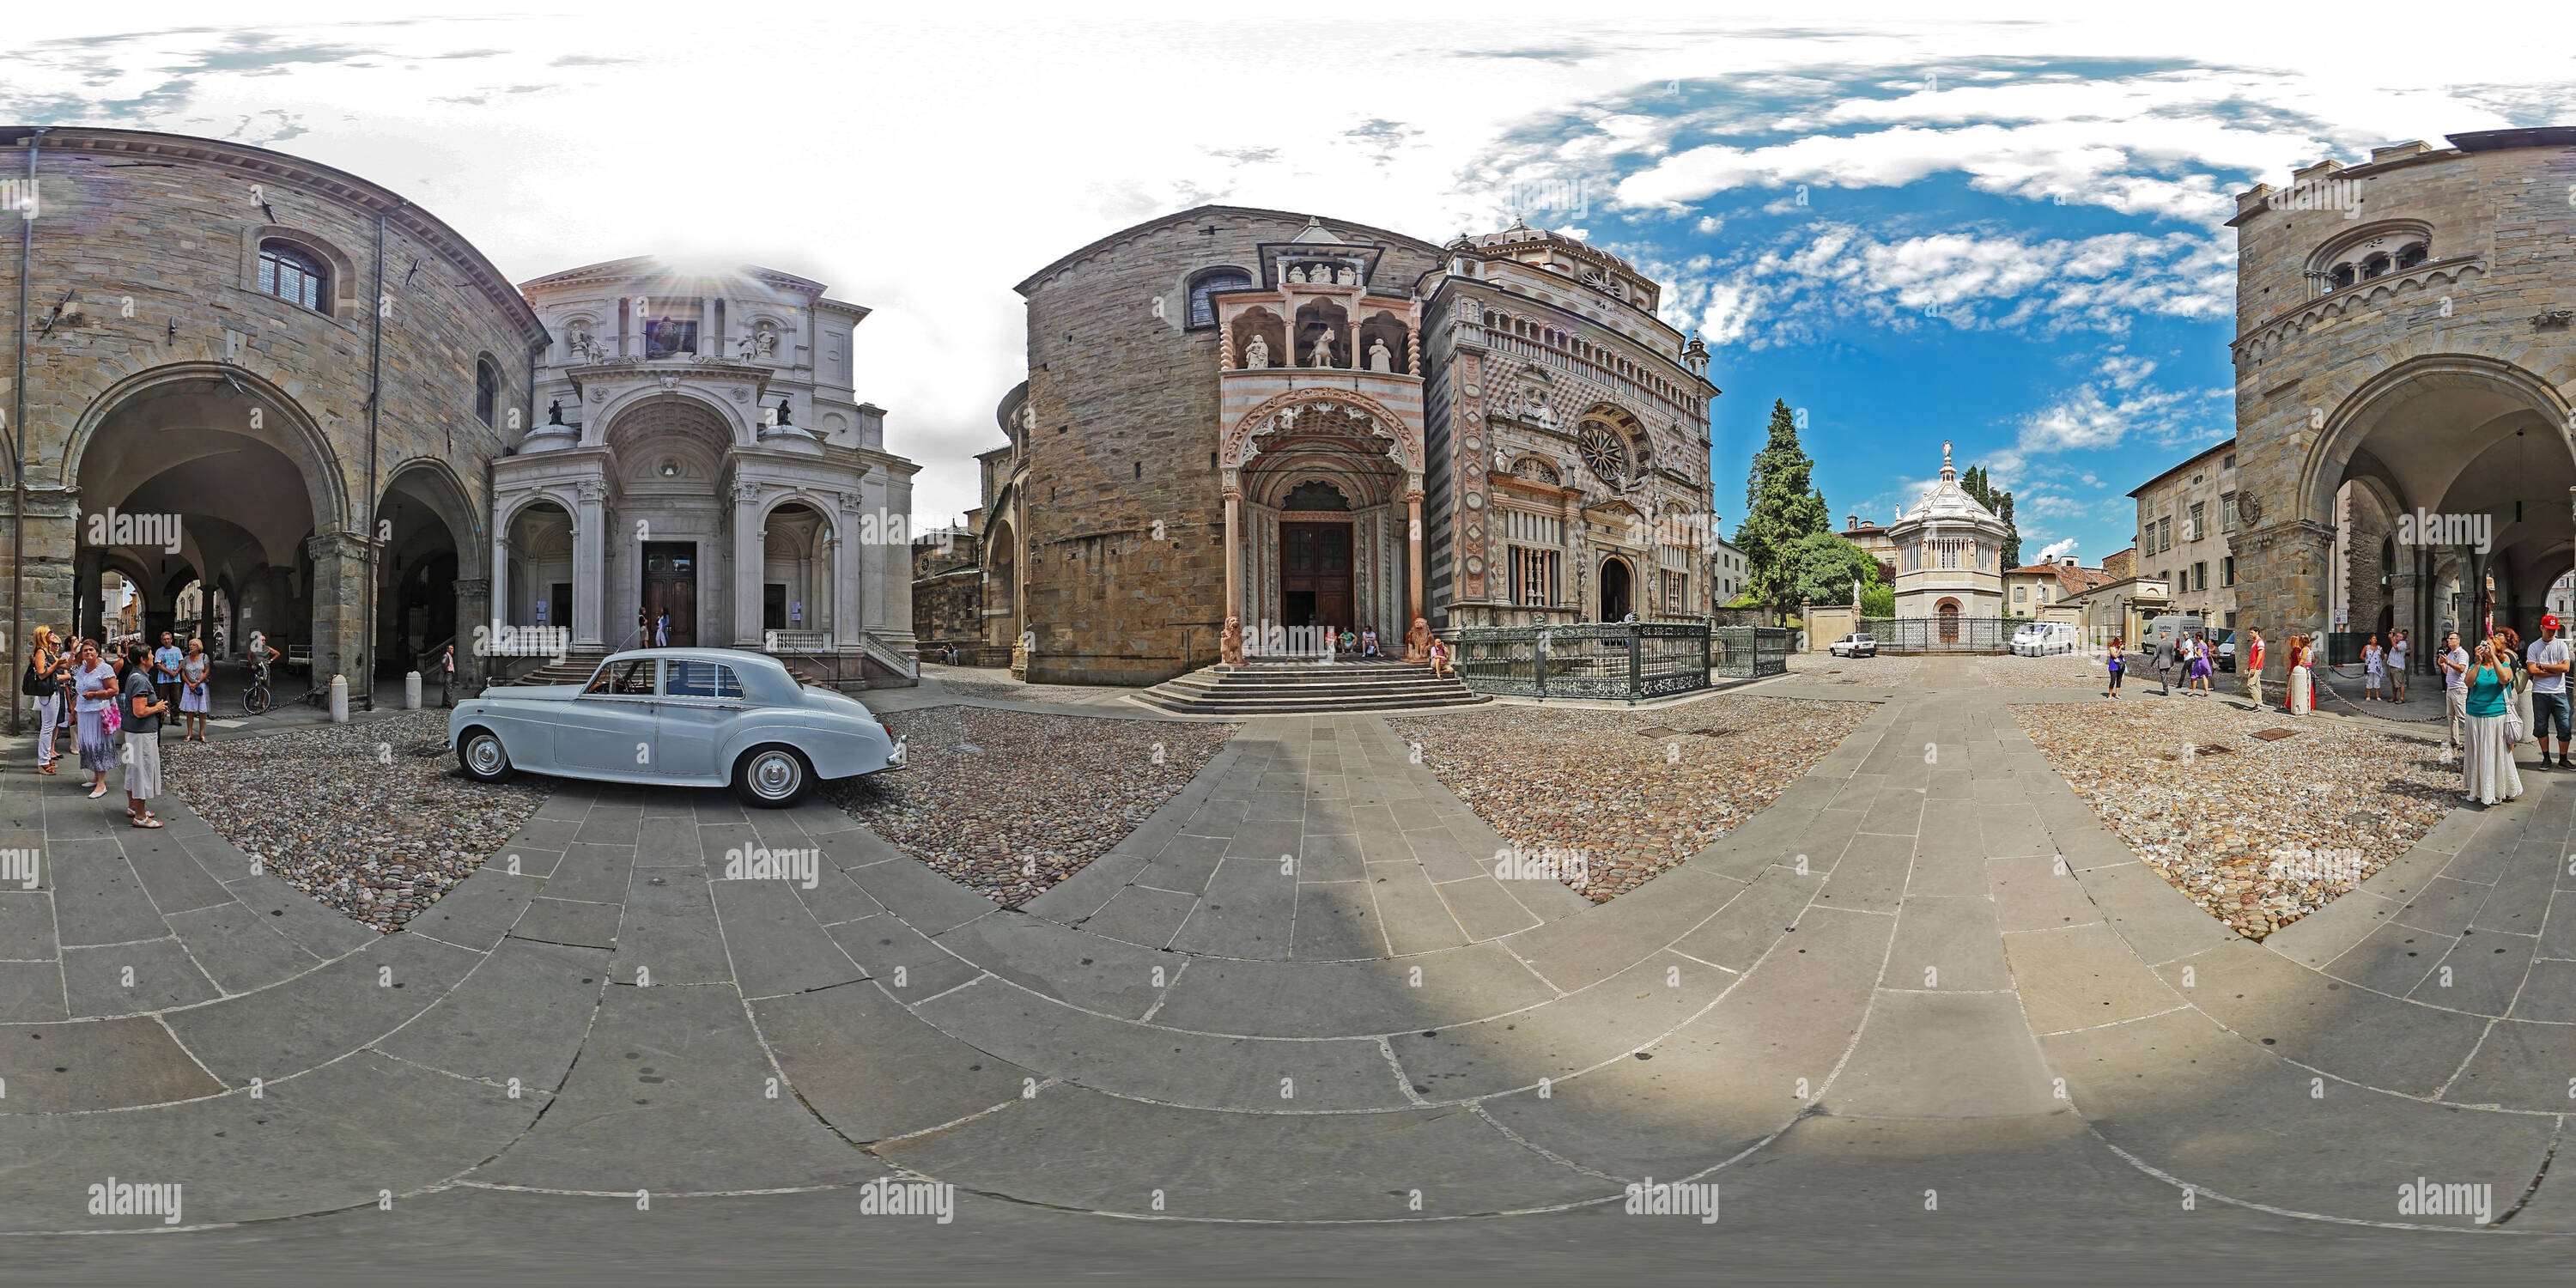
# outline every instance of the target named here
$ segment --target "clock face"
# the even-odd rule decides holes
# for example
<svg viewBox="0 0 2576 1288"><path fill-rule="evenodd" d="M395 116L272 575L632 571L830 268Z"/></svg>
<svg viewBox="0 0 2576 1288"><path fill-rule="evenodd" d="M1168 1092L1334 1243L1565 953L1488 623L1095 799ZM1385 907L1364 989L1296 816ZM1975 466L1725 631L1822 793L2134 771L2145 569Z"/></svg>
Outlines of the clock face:
<svg viewBox="0 0 2576 1288"><path fill-rule="evenodd" d="M1613 431L1596 423L1584 427L1578 439L1579 453L1587 468L1604 483L1614 488L1620 487L1627 474L1628 462L1626 443Z"/></svg>

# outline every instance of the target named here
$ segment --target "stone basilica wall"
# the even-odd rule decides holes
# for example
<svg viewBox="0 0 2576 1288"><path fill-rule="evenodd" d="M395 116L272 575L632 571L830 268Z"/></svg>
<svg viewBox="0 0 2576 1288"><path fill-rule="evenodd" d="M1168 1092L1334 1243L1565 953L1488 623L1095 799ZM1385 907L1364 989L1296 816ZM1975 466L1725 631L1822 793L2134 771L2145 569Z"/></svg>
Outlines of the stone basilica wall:
<svg viewBox="0 0 2576 1288"><path fill-rule="evenodd" d="M286 624L290 642L312 638L317 657L338 651L353 679L366 674L363 563L374 498L406 463L431 462L456 488L449 523L458 541L460 602L481 592L486 504L483 462L511 435L487 429L475 415L477 358L490 359L501 377L500 407L526 417L528 349L542 334L523 301L483 256L434 217L361 179L292 156L216 141L130 131L59 128L42 136L29 294L33 319L16 318L18 248L0 256L0 303L14 332L64 302L80 321L28 339L28 523L23 550L0 549L0 596L7 595L7 559L24 557L26 625L71 621L77 509L99 510L121 499L80 494L81 448L111 408L171 380L236 380L243 423L221 427L269 440L302 468L316 502L311 621ZM327 261L332 282L326 315L256 291L257 248L264 237L286 238ZM368 391L378 213L385 214L382 402L373 486L367 476ZM30 131L0 131L0 175L23 176ZM251 432L247 412L261 406L265 428ZM23 224L13 216L0 229L13 243Z"/></svg>
<svg viewBox="0 0 2576 1288"><path fill-rule="evenodd" d="M1216 660L1224 609L1224 515L1213 455L1220 439L1219 330L1187 330L1189 280L1208 267L1238 266L1259 281L1258 244L1289 241L1307 224L1305 215L1202 209L1127 231L1073 254L1020 285L1027 305L1029 379L1023 425L1021 615L1034 643L1026 673L1032 682L1153 683ZM1375 273L1381 284L1408 283L1436 265L1435 252L1378 231L1336 222L1343 235L1389 246Z"/></svg>

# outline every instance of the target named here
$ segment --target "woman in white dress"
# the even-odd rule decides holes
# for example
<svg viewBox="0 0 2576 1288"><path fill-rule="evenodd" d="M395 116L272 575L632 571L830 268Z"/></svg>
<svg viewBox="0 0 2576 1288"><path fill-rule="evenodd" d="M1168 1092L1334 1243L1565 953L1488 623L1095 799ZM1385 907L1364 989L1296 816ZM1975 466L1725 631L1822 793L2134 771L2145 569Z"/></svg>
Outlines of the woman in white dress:
<svg viewBox="0 0 2576 1288"><path fill-rule="evenodd" d="M2312 665L2312 650L2306 635L2292 636L2288 659L2290 663L2288 688L2289 700L2289 715L2307 715L2313 710Z"/></svg>
<svg viewBox="0 0 2576 1288"><path fill-rule="evenodd" d="M2495 642L2481 640L2467 676L2466 721L2463 762L2466 801L2489 805L2518 798L2524 789L2504 733L2512 678L2510 668L2498 660Z"/></svg>
<svg viewBox="0 0 2576 1288"><path fill-rule="evenodd" d="M191 638L188 643L186 655L180 666L181 682L179 709L183 717L183 740L206 741L206 721L209 710L211 662L200 639Z"/></svg>
<svg viewBox="0 0 2576 1288"><path fill-rule="evenodd" d="M2512 675L2510 698L2526 740L2533 737L2532 676L2528 668L2519 634L2507 626L2496 631L2497 660L2501 666L2509 669Z"/></svg>
<svg viewBox="0 0 2576 1288"><path fill-rule="evenodd" d="M2365 700L2379 700L2385 673L2385 659L2377 634L2371 634L2363 648L2363 657L2365 688Z"/></svg>

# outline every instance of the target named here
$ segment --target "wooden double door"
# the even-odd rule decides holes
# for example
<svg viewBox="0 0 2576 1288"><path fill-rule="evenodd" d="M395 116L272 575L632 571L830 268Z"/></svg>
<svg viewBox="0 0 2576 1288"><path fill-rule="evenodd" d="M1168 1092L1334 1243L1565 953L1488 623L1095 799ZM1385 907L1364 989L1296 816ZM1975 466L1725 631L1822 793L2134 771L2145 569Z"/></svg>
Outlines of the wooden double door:
<svg viewBox="0 0 2576 1288"><path fill-rule="evenodd" d="M663 643L673 647L695 646L696 575L694 542L647 542L643 549L644 563L638 648ZM669 619L667 640L657 640L655 628L665 613Z"/></svg>
<svg viewBox="0 0 2576 1288"><path fill-rule="evenodd" d="M1353 525L1348 522L1283 522L1280 527L1280 599L1278 623L1289 628L1313 625L1356 630L1353 572Z"/></svg>

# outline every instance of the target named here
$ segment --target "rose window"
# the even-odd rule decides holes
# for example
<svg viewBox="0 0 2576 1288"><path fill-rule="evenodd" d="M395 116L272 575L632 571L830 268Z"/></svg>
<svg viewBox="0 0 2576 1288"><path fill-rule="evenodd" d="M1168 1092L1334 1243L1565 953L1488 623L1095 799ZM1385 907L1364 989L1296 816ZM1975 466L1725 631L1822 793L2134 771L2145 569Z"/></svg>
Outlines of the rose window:
<svg viewBox="0 0 2576 1288"><path fill-rule="evenodd" d="M1605 426L1593 424L1584 426L1578 440L1579 453L1587 468L1605 484L1613 488L1620 487L1628 472L1627 445L1619 435Z"/></svg>

